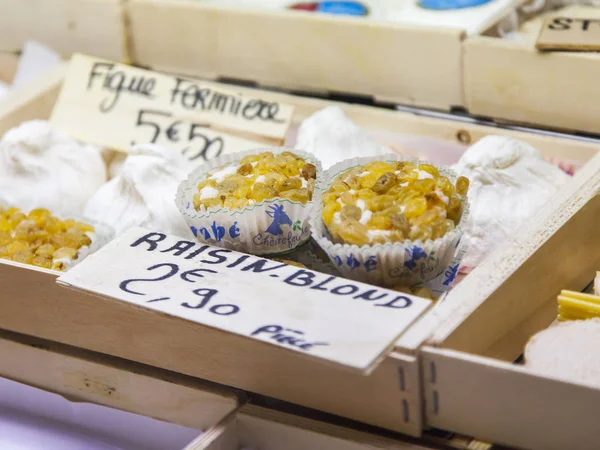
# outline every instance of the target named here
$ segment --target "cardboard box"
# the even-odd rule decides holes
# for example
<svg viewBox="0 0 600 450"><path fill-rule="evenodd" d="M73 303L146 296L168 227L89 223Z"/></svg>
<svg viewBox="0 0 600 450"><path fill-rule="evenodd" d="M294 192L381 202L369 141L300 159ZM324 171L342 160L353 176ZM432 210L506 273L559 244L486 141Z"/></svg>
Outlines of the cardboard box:
<svg viewBox="0 0 600 450"><path fill-rule="evenodd" d="M564 288L576 289L600 265L593 257L576 261L566 258L566 266L554 267L553 262L545 262L540 266L553 275L543 277L544 290L533 290L529 276L536 266L519 254L508 258L512 265L507 266L496 259L486 266L506 267L487 285L490 274L478 268L439 306L428 312L400 337L394 349L368 377L242 337L118 301L84 294L58 287L55 273L6 261L0 262L0 328L43 338L119 357L287 401L392 430L416 436L428 425L457 429L453 422L439 420L428 414L424 423L422 388L430 395L427 385L421 382L420 348L426 344L454 346L471 340L464 338L476 336L475 342L486 349L502 338L501 354L512 357L519 353L525 336L546 325L552 317L547 308L539 321L527 321L532 313L550 301L550 294ZM550 248L535 244L529 248L534 262L542 264L537 252L559 258L569 251L581 254L599 234L593 229L594 195L578 193L577 188L590 183L598 164L600 146L583 141L495 128L356 105L339 104L356 123L366 128L430 139L446 140L446 145L474 141L489 134L501 134L525 140L540 149L546 156L588 162L577 179L561 192L559 201L549 204L545 218L558 214L560 226L571 214L581 218L580 232L563 234L539 220L526 236L553 239ZM32 85L21 103L13 97L6 115L0 117L0 130L32 114L42 115L58 94L62 78L56 72ZM295 124L332 102L262 91L263 96L295 106ZM472 385L463 383L468 371L451 381L449 391L461 389L465 402L474 401L466 392ZM461 402L443 410L449 417L459 417ZM515 299L527 295L520 308L514 309ZM475 408L468 414L484 420ZM518 333L509 333L516 324L521 323ZM471 422L465 421L461 426L468 428Z"/></svg>

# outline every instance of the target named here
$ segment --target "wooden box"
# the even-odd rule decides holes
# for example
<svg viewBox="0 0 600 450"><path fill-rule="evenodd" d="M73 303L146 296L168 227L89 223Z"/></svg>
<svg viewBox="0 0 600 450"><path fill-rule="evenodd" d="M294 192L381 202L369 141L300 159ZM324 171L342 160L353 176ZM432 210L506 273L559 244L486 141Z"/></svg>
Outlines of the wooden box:
<svg viewBox="0 0 600 450"><path fill-rule="evenodd" d="M0 328L119 357L283 400L392 430L418 436L427 424L452 428L454 423L440 423L427 414L428 423L423 423L423 404L419 348L432 336L445 346L446 336L439 333L453 327L446 340L453 346L456 336L477 336L475 342L491 346L506 334L512 357L522 343L510 333L511 320L524 320L520 332L526 335L545 324L527 322L529 314L548 301L548 295L570 285L567 275L544 277L544 292L535 292L525 277L532 268L521 261L513 267L514 275L474 296L460 285L440 306L428 312L400 337L395 348L369 376L330 365L236 335L117 301L84 294L56 286L56 273L1 260L0 265ZM365 128L390 133L400 133L451 147L460 143L472 143L489 134L501 134L525 140L540 149L548 157L597 162L600 146L583 141L502 129L363 106L339 104L356 123ZM24 97L15 92L1 105L0 132L26 119L47 117L60 89L63 73L57 70L31 84ZM295 106L295 124L333 102L261 91L261 96ZM570 265L574 281L580 282L596 261ZM511 318L500 315L522 294L529 299ZM577 198L572 188L563 192L560 207L571 207ZM590 243L583 233L572 243L579 251ZM486 284L475 270L463 283L474 277L473 283ZM596 238L598 231L592 232L589 217L583 230ZM555 253L560 256L567 250L559 249ZM550 319L547 309L542 319ZM587 165L587 174L595 167ZM490 319L497 326L487 326ZM558 206L554 205L551 211L556 213ZM453 418L453 407L447 413ZM469 389L469 383L460 388Z"/></svg>
<svg viewBox="0 0 600 450"><path fill-rule="evenodd" d="M387 22L307 13L298 11L240 10L197 1L179 0L131 0L126 6L129 18L133 62L153 69L209 78L225 77L252 82L264 86L315 92L339 92L371 97L379 102L391 102L446 110L463 105L461 59L461 48L465 33L457 29L410 27Z"/></svg>
<svg viewBox="0 0 600 450"><path fill-rule="evenodd" d="M64 56L69 56L75 52L83 52L96 56L121 61L126 59L127 50L125 22L123 14L123 0L3 0L0 4L0 28L2 35L0 42L0 51L16 52L21 50L26 41L35 40L51 48Z"/></svg>
<svg viewBox="0 0 600 450"><path fill-rule="evenodd" d="M463 44L464 52L463 59L465 106L470 114L492 118L496 120L535 125L548 128L600 133L600 126L596 118L600 108L600 92L597 88L597 81L600 74L600 57L599 53L541 52L535 49L534 44L499 38L490 30L482 35L469 37Z"/></svg>
<svg viewBox="0 0 600 450"><path fill-rule="evenodd" d="M421 350L427 425L457 432L467 430L477 438L520 448L557 450L568 448L587 449L598 448L600 432L595 419L600 411L600 390L581 384L539 374L525 366L511 363L519 357L531 336L550 325L557 317L557 297L561 288L582 291L591 280L600 266L600 228L597 223L600 212L600 153L586 164L567 187L559 193L506 249L493 254L450 293L446 304L441 305L440 315L447 316L453 302L458 305L452 316L439 326Z"/></svg>
<svg viewBox="0 0 600 450"><path fill-rule="evenodd" d="M316 448L366 450L376 449L399 450L424 450L429 447L397 437L384 437L325 422L261 407L244 404L245 398L242 393L197 379L52 342L0 330L0 359L4 362L0 368L0 376L50 392L58 394L73 403L90 403L108 407L199 430L200 435L181 450L239 450L246 447L261 450L302 450Z"/></svg>

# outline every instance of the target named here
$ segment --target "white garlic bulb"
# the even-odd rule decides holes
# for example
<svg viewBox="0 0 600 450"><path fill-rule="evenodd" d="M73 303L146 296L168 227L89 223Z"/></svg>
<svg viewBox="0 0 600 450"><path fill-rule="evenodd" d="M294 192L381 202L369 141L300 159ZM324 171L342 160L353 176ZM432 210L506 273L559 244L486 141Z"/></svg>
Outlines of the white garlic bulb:
<svg viewBox="0 0 600 450"><path fill-rule="evenodd" d="M570 177L561 170L543 160L539 151L527 143L512 138L499 136L487 136L469 148L453 168L459 175L467 177L470 182L468 196L470 203L470 215L464 227L463 241L469 246L462 265L469 268L475 267L494 249L517 234L520 227L540 209Z"/></svg>
<svg viewBox="0 0 600 450"><path fill-rule="evenodd" d="M87 201L106 180L106 168L98 147L76 141L53 129L48 122L39 120L27 121L8 131L0 142L0 203L18 207L25 211L40 207L46 208L58 215L72 213L81 214Z"/></svg>
<svg viewBox="0 0 600 450"><path fill-rule="evenodd" d="M127 156L118 174L98 190L88 203L83 214L87 217L106 223L115 229L117 235L135 226L142 226L153 230L185 237L193 237L189 228L175 204L175 197L179 183L187 176L189 164L177 151L151 144L146 144L133 147Z"/></svg>
<svg viewBox="0 0 600 450"><path fill-rule="evenodd" d="M337 163L350 158L366 156L375 156L390 153L389 149L378 143L376 139L363 130L348 118L339 106L331 106L315 113L301 123L298 133L298 137L294 147L312 153L321 161L323 168L327 169Z"/></svg>

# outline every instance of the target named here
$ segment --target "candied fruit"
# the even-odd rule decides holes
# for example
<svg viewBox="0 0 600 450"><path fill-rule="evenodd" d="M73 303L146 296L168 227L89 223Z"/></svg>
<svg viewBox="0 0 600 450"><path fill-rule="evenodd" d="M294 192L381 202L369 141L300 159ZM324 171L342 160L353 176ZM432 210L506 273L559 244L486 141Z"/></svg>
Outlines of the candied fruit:
<svg viewBox="0 0 600 450"><path fill-rule="evenodd" d="M12 230L12 225L9 220L6 217L2 216L0 218L0 232L11 232Z"/></svg>
<svg viewBox="0 0 600 450"><path fill-rule="evenodd" d="M460 220L463 208L462 200L468 188L468 180L459 178L455 185L434 166L429 164L417 164L406 161L392 162L374 161L365 165L351 168L335 177L329 188L322 196L323 207L322 218L335 242L359 245L395 242L400 242L406 239L419 240L438 239L454 229Z"/></svg>
<svg viewBox="0 0 600 450"><path fill-rule="evenodd" d="M242 176L246 176L251 173L253 168L252 165L253 164L247 163L240 165L236 173Z"/></svg>
<svg viewBox="0 0 600 450"><path fill-rule="evenodd" d="M6 231L0 231L0 246L5 246L12 242L12 237L10 232Z"/></svg>
<svg viewBox="0 0 600 450"><path fill-rule="evenodd" d="M393 226L392 218L388 215L380 213L375 213L369 221L367 225L374 228L382 230L390 230Z"/></svg>
<svg viewBox="0 0 600 450"><path fill-rule="evenodd" d="M35 254L38 255L43 256L52 257L53 254L55 250L55 247L51 244L47 243L42 245L41 245L35 250Z"/></svg>
<svg viewBox="0 0 600 450"><path fill-rule="evenodd" d="M361 246L368 244L369 240L368 235L368 228L364 225L354 220L349 220L344 222L343 222L339 230L339 235L345 242L356 245Z"/></svg>
<svg viewBox="0 0 600 450"><path fill-rule="evenodd" d="M339 193L344 192L349 190L350 188L348 184L342 181L337 181L339 182L334 182L329 190L333 193Z"/></svg>
<svg viewBox="0 0 600 450"><path fill-rule="evenodd" d="M311 198L311 193L305 188L297 189L287 190L280 193L280 197L289 199L293 201L297 201L303 203L301 204L306 204Z"/></svg>
<svg viewBox="0 0 600 450"><path fill-rule="evenodd" d="M316 172L316 167L288 150L276 155L271 152L267 152L243 157L237 165L233 164L225 165L214 169L206 175L205 179L198 181L198 190L193 197L193 207L197 210L220 206L230 209L241 209L253 203L275 198L285 198L300 202L304 204L311 200L315 188ZM213 196L203 195L200 191L207 186L214 187L217 193Z"/></svg>
<svg viewBox="0 0 600 450"><path fill-rule="evenodd" d="M254 184L252 190L251 197L254 201L259 202L271 198L276 197L277 193L276 189L263 183L258 182Z"/></svg>
<svg viewBox="0 0 600 450"><path fill-rule="evenodd" d="M33 254L30 249L23 249L13 252L11 255L13 261L26 264L30 264L32 262L33 258Z"/></svg>
<svg viewBox="0 0 600 450"><path fill-rule="evenodd" d="M373 187L373 191L378 194L383 194L387 192L395 183L397 176L392 172L388 172L380 176Z"/></svg>
<svg viewBox="0 0 600 450"><path fill-rule="evenodd" d="M404 213L407 218L415 218L424 214L427 210L428 205L426 199L423 197L418 197L409 200L406 204Z"/></svg>
<svg viewBox="0 0 600 450"><path fill-rule="evenodd" d="M303 188L302 187L302 183L300 179L298 178L288 178L282 182L280 187L280 191L284 191Z"/></svg>
<svg viewBox="0 0 600 450"><path fill-rule="evenodd" d="M30 211L27 215L27 219L36 222L36 225L43 226L46 222L51 216L51 212L44 208L38 208Z"/></svg>
<svg viewBox="0 0 600 450"><path fill-rule="evenodd" d="M324 222L326 226L330 225L334 218L334 214L341 211L342 207L341 203L335 202L330 202L325 205L323 211L322 217Z"/></svg>
<svg viewBox="0 0 600 450"><path fill-rule="evenodd" d="M31 264L35 266L44 268L49 269L53 268L52 267L53 262L51 257L44 256L40 255L37 255L33 257Z"/></svg>
<svg viewBox="0 0 600 450"><path fill-rule="evenodd" d="M344 206L343 206L340 213L341 215L342 220L347 219L351 219L358 220L360 219L362 214L362 210L357 206L353 205L346 205Z"/></svg>
<svg viewBox="0 0 600 450"><path fill-rule="evenodd" d="M53 268L61 270L67 267L67 264L56 264L53 260L57 247L69 247L68 251L61 253L65 259L72 259L77 255L78 249L85 245L91 245L91 239L87 233L94 232L94 228L88 224L72 219L61 220L52 216L49 210L42 208L33 209L27 215L17 208L10 208L0 212L0 258L7 259L49 269Z"/></svg>
<svg viewBox="0 0 600 450"><path fill-rule="evenodd" d="M466 177L462 176L461 176L457 179L456 184L456 192L460 195L466 195L467 192L469 187L470 182L469 181Z"/></svg>
<svg viewBox="0 0 600 450"><path fill-rule="evenodd" d="M374 186L377 182L379 178L379 173L375 172L369 172L371 173L366 173L366 175L360 177L360 187L363 188L373 188Z"/></svg>
<svg viewBox="0 0 600 450"><path fill-rule="evenodd" d="M317 169L315 165L308 163L302 167L301 173L304 179L308 180L311 179L316 179L317 171Z"/></svg>
<svg viewBox="0 0 600 450"><path fill-rule="evenodd" d="M434 177L439 177L439 173L438 169L434 166L429 164L421 164L418 166L420 171L424 171L428 173Z"/></svg>
<svg viewBox="0 0 600 450"><path fill-rule="evenodd" d="M25 214L19 211L12 214L8 219L13 229L22 221L26 218Z"/></svg>
<svg viewBox="0 0 600 450"><path fill-rule="evenodd" d="M77 249L76 249L69 247L62 247L58 249L51 256L55 259L75 259L77 255Z"/></svg>
<svg viewBox="0 0 600 450"><path fill-rule="evenodd" d="M35 221L31 220L22 220L15 228L14 233L14 237L17 239L27 241L29 242L34 240L37 236L37 232L42 230Z"/></svg>

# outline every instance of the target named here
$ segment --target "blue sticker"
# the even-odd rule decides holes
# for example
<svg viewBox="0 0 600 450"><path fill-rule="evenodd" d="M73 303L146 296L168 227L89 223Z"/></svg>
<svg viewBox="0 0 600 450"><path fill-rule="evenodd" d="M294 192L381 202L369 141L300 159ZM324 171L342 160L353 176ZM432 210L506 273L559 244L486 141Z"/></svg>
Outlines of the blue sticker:
<svg viewBox="0 0 600 450"><path fill-rule="evenodd" d="M488 3L493 0L420 0L420 5L424 8L438 10L449 10L466 8L473 7L481 5Z"/></svg>
<svg viewBox="0 0 600 450"><path fill-rule="evenodd" d="M360 2L346 1L324 1L319 4L316 10L317 12L340 15L362 16L366 16L368 14L368 10L366 6Z"/></svg>

